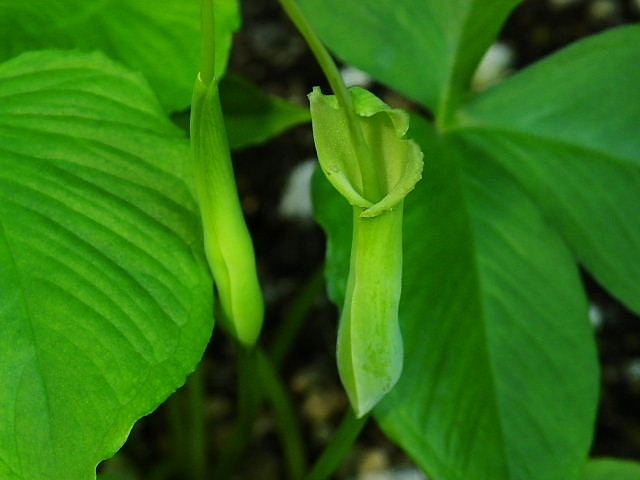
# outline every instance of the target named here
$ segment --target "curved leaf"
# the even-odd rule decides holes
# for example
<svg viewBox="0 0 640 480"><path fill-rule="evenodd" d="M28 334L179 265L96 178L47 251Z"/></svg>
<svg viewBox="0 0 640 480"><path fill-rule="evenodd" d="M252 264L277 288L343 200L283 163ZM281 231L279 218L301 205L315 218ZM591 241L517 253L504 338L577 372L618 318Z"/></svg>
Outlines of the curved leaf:
<svg viewBox="0 0 640 480"><path fill-rule="evenodd" d="M514 76L479 97L462 112L460 134L480 146L512 172L538 203L549 219L560 231L579 260L602 284L631 308L640 314L640 160L640 88L640 25L615 29L579 42Z"/></svg>
<svg viewBox="0 0 640 480"><path fill-rule="evenodd" d="M252 146L262 143L294 126L311 121L309 109L292 103L280 98L266 94L250 82L234 75L228 75L220 82L220 98L225 121L230 148L234 150Z"/></svg>
<svg viewBox="0 0 640 480"><path fill-rule="evenodd" d="M501 25L509 13L521 0L446 0L380 0L365 2L337 0L298 0L309 20L317 29L322 39L344 60L368 72L381 81L423 103L436 112L444 112L456 104L467 87L474 70L482 56L496 36Z"/></svg>
<svg viewBox="0 0 640 480"><path fill-rule="evenodd" d="M185 109L190 104L192 89L200 59L200 0L168 0L161 2L153 0L107 0L97 1L75 0L52 1L48 0L30 0L26 1L0 3L0 29L3 33L3 41L0 45L0 62L25 51L43 48L77 48L88 51L99 49L111 57L144 74L168 111ZM240 16L237 0L216 0L216 75L223 76L231 47L231 34L240 27Z"/></svg>
<svg viewBox="0 0 640 480"><path fill-rule="evenodd" d="M570 253L509 175L476 150L452 139L441 143L433 133L417 136L425 154L425 176L405 202L404 273L400 318L405 348L404 372L399 382L373 412L386 433L409 453L434 480L522 480L574 480L580 475L591 441L598 386L596 354L579 275ZM341 303L347 271L350 225L344 225L344 206L322 182L316 188L316 213L329 235L327 272L332 300Z"/></svg>
<svg viewBox="0 0 640 480"><path fill-rule="evenodd" d="M182 177L189 150L182 133L168 121L145 82L101 55L48 51L26 54L0 66L0 328L0 478L13 480L94 479L96 463L114 453L124 442L133 423L154 408L184 382L201 357L212 328L212 285L203 256L196 206Z"/></svg>

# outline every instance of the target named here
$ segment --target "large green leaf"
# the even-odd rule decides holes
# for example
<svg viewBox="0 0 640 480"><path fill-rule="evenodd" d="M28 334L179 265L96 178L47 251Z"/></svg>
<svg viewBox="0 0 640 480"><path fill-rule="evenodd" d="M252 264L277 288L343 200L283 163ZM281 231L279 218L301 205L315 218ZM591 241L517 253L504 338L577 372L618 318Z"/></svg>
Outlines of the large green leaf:
<svg viewBox="0 0 640 480"><path fill-rule="evenodd" d="M413 456L434 480L573 480L579 477L589 448L597 400L598 368L585 298L575 263L567 249L511 177L477 150L451 139L442 142L432 133L419 139L425 154L425 177L405 200L404 278L400 313L405 349L405 367L400 381L374 413L387 434ZM329 234L327 274L332 298L340 305L347 273L350 229L349 208L321 181L315 195L317 216Z"/></svg>
<svg viewBox="0 0 640 480"><path fill-rule="evenodd" d="M238 149L262 143L296 125L310 121L309 109L299 106L277 97L268 95L249 82L237 76L229 75L223 79L220 85L220 94L229 143L232 149Z"/></svg>
<svg viewBox="0 0 640 480"><path fill-rule="evenodd" d="M25 51L43 48L78 48L89 51L99 49L135 70L143 72L168 111L183 109L189 105L194 81L200 61L200 0L79 0L29 0L0 2L0 30L3 40L0 44L0 62ZM216 0L216 71L219 77L224 73L231 45L231 34L239 27L240 19L237 0Z"/></svg>
<svg viewBox="0 0 640 480"><path fill-rule="evenodd" d="M579 260L607 288L636 312L640 311L640 166L640 25L615 29L575 44L513 77L477 98L460 116L461 134L481 146L510 170L534 197L550 220L557 226Z"/></svg>
<svg viewBox="0 0 640 480"><path fill-rule="evenodd" d="M212 329L212 284L203 258L197 209L183 178L190 151L181 131L168 121L144 80L100 55L47 51L23 55L0 66L0 386L0 477L4 480L93 479L97 462L113 454L125 440L134 421L148 413L179 386L200 359Z"/></svg>
<svg viewBox="0 0 640 480"><path fill-rule="evenodd" d="M640 463L636 462L621 460L606 458L597 458L589 461L584 473L583 480L636 480L640 479Z"/></svg>
<svg viewBox="0 0 640 480"><path fill-rule="evenodd" d="M344 60L365 70L378 79L420 101L435 111L443 113L459 101L481 57L493 40L507 15L521 0L387 0L365 1L323 0L298 0L310 20L318 30L323 40Z"/></svg>

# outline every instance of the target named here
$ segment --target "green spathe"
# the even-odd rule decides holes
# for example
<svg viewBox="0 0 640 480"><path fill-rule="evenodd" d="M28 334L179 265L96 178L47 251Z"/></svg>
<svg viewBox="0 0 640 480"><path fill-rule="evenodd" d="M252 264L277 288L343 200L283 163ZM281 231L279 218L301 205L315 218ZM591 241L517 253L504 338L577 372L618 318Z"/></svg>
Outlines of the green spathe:
<svg viewBox="0 0 640 480"><path fill-rule="evenodd" d="M338 104L336 97L323 95L317 87L310 95L311 110L315 142L321 167L331 183L353 205L353 235L350 268L347 290L338 332L337 359L340 376L357 416L362 416L371 410L383 396L391 390L399 378L402 370L403 356L402 338L398 323L398 312L402 279L402 231L403 199L414 187L422 173L422 153L414 142L403 138L409 126L409 117L405 112L391 108L372 94L360 88L350 89L360 133L350 130L347 114ZM377 182L373 187L364 184L365 178ZM373 199L370 192L376 192L377 196Z"/></svg>
<svg viewBox="0 0 640 480"><path fill-rule="evenodd" d="M362 162L357 160L356 149L349 134L346 114L339 109L335 96L325 96L317 86L309 96L312 116L315 143L321 167L328 179L351 205L363 208L361 217L373 217L398 205L421 178L423 164L421 151L414 142L403 138L409 128L409 118L405 111L391 108L370 92L358 87L350 89L354 105L366 144L366 153L376 170L376 177L383 193L382 198L364 198L362 179Z"/></svg>
<svg viewBox="0 0 640 480"><path fill-rule="evenodd" d="M205 252L217 286L221 304L225 314L226 325L233 335L243 344L249 346L254 344L260 332L264 313L262 294L257 276L254 251L250 236L244 220L235 184L228 145L220 103L217 82L213 80L206 85L198 75L194 89L191 118L191 139L194 171L204 232Z"/></svg>
<svg viewBox="0 0 640 480"><path fill-rule="evenodd" d="M401 292L402 264L402 205L395 209L373 218L362 218L362 208L353 207L353 237L347 290L338 332L337 357L339 372L357 416L360 417L372 409L384 395L393 388L401 374L403 361L403 344L398 322L398 311Z"/></svg>

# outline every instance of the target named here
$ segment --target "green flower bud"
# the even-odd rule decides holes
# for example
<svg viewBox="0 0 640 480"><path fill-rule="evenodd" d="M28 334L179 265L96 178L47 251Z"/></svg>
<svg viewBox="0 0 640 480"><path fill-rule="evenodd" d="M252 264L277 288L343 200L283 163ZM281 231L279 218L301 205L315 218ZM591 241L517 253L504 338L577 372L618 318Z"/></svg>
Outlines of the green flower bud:
<svg viewBox="0 0 640 480"><path fill-rule="evenodd" d="M263 298L257 276L255 258L252 241L245 223L236 188L224 122L221 109L217 83L213 80L206 85L199 75L194 88L191 117L191 140L195 179L203 226L205 251L217 288L227 328L243 345L250 346L256 342L262 324L264 312Z"/></svg>
<svg viewBox="0 0 640 480"><path fill-rule="evenodd" d="M409 117L405 112L391 108L372 94L360 88L350 89L359 132L354 132L348 116L334 96L324 96L317 87L309 96L316 148L321 167L328 179L353 207L353 232L350 268L344 305L342 309L338 334L337 360L340 377L357 416L362 416L371 410L385 394L391 390L402 372L403 349L398 317L402 278L402 230L403 200L421 177L423 164L421 151L413 141L404 138L409 126Z"/></svg>

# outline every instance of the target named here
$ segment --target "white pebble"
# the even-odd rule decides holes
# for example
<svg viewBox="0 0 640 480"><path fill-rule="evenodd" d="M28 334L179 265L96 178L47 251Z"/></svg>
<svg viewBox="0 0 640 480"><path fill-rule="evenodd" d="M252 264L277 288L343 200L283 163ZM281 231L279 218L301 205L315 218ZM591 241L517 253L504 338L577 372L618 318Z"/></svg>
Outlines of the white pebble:
<svg viewBox="0 0 640 480"><path fill-rule="evenodd" d="M311 221L313 214L311 192L311 180L317 164L316 159L311 159L305 161L294 167L289 175L278 209L280 216L286 219L306 221Z"/></svg>
<svg viewBox="0 0 640 480"><path fill-rule="evenodd" d="M548 0L548 2L551 6L552 7L556 9L561 9L566 8L581 2L583 0Z"/></svg>
<svg viewBox="0 0 640 480"><path fill-rule="evenodd" d="M422 472L414 468L399 468L401 469L388 470L363 474L355 478L355 480L429 480Z"/></svg>
<svg viewBox="0 0 640 480"><path fill-rule="evenodd" d="M637 358L630 361L626 368L626 373L628 377L632 382L636 383L640 383L640 358Z"/></svg>
<svg viewBox="0 0 640 480"><path fill-rule="evenodd" d="M498 42L491 46L481 61L474 75L472 82L472 88L476 91L481 91L497 83L508 75L511 66L514 59L514 53L512 48L508 45L504 43Z"/></svg>
<svg viewBox="0 0 640 480"><path fill-rule="evenodd" d="M589 317L591 325L596 329L600 328L604 321L604 317L603 313L601 309L598 305L594 304L590 304L589 309Z"/></svg>
<svg viewBox="0 0 640 480"><path fill-rule="evenodd" d="M606 21L611 19L618 14L618 6L614 1L610 0L595 0L590 6L589 12L592 18L599 21Z"/></svg>
<svg viewBox="0 0 640 480"><path fill-rule="evenodd" d="M359 86L367 88L372 84L372 79L367 73L352 66L345 66L340 72L344 82L348 87L355 86Z"/></svg>

